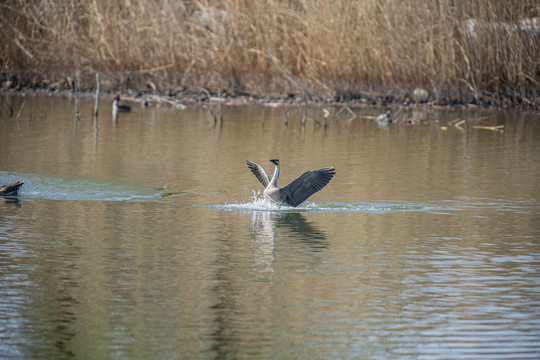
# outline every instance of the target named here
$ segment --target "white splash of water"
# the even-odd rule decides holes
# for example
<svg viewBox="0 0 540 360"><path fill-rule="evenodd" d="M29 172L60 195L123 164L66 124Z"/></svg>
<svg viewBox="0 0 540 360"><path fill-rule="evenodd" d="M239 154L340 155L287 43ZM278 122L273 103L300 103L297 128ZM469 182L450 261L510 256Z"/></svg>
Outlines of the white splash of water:
<svg viewBox="0 0 540 360"><path fill-rule="evenodd" d="M230 210L254 212L355 212L376 213L381 214L394 211L416 211L424 209L422 205L406 204L378 203L358 203L336 202L306 202L297 207L293 207L277 203L262 195L261 191L253 191L253 196L246 202L232 203L228 203L213 205L205 205L209 207L225 210Z"/></svg>
<svg viewBox="0 0 540 360"><path fill-rule="evenodd" d="M277 211L292 210L296 208L277 203L266 197L267 196L262 195L260 190L258 191L253 190L253 194L249 201L245 202L235 203L226 203L215 207L227 210L233 210L256 211Z"/></svg>

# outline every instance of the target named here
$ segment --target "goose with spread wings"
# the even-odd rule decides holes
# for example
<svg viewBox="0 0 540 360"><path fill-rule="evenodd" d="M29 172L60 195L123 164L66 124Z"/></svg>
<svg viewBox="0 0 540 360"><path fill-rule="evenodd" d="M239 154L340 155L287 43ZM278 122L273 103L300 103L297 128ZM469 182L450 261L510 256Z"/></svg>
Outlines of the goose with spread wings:
<svg viewBox="0 0 540 360"><path fill-rule="evenodd" d="M247 164L249 168L259 181L265 188L263 194L276 202L285 204L294 207L298 206L316 192L321 190L328 184L335 174L335 167L327 167L309 171L306 172L282 188L278 188L277 183L280 171L280 161L277 159L270 160L275 166L274 173L271 179L261 166L251 161L247 160Z"/></svg>

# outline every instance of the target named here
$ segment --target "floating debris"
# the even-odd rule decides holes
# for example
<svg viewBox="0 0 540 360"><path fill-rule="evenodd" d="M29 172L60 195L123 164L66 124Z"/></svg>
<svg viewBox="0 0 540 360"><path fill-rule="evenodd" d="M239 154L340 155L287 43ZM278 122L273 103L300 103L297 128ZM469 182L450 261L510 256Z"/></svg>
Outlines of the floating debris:
<svg viewBox="0 0 540 360"><path fill-rule="evenodd" d="M490 126L484 126L474 125L476 126L472 126L472 128L479 129L495 131L502 132L504 131L504 125Z"/></svg>

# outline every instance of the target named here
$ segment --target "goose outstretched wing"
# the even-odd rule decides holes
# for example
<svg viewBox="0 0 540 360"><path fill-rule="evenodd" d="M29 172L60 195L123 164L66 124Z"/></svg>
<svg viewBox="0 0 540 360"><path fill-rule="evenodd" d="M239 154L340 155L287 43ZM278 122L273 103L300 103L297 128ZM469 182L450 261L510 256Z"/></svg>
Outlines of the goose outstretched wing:
<svg viewBox="0 0 540 360"><path fill-rule="evenodd" d="M248 160L247 159L247 164L249 168L263 186L265 188L267 187L270 180L270 178L269 177L261 166L255 163Z"/></svg>
<svg viewBox="0 0 540 360"><path fill-rule="evenodd" d="M318 169L306 172L284 187L280 189L280 193L284 202L289 205L295 207L303 202L312 195L326 186L335 174L335 169L332 167L326 167L324 168Z"/></svg>

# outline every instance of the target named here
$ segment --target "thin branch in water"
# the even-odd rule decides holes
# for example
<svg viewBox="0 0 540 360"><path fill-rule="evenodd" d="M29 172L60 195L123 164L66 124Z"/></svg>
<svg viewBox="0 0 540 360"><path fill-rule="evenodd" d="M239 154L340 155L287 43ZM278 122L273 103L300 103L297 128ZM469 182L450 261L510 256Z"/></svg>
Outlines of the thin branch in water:
<svg viewBox="0 0 540 360"><path fill-rule="evenodd" d="M304 108L304 112L301 120L301 124L304 125L306 120L307 120L307 94L305 84L303 87L303 94Z"/></svg>
<svg viewBox="0 0 540 360"><path fill-rule="evenodd" d="M345 126L346 128L348 124L358 116L346 105L340 109L335 115L341 118L341 113L345 110L348 114L347 118L344 119L345 123Z"/></svg>
<svg viewBox="0 0 540 360"><path fill-rule="evenodd" d="M453 124L453 126L458 127L462 127L460 126L466 123L466 120L460 120Z"/></svg>
<svg viewBox="0 0 540 360"><path fill-rule="evenodd" d="M95 97L96 97L95 101L94 112L94 116L97 117L99 112L99 102L101 89L100 74L101 73L96 73L96 83L97 81L96 93Z"/></svg>
<svg viewBox="0 0 540 360"><path fill-rule="evenodd" d="M223 115L222 106L221 95L220 98L219 104L220 118L220 124L224 123L223 122Z"/></svg>
<svg viewBox="0 0 540 360"><path fill-rule="evenodd" d="M217 122L217 118L216 115L210 107L209 110L209 111L214 120L214 124L215 126Z"/></svg>
<svg viewBox="0 0 540 360"><path fill-rule="evenodd" d="M289 114L286 109L283 98L281 98L281 100L282 108L286 118L285 125L288 125L288 123L290 119Z"/></svg>
<svg viewBox="0 0 540 360"><path fill-rule="evenodd" d="M22 104L16 117L16 121L18 124L18 121L22 112L23 109L26 103L26 100L24 100L23 104Z"/></svg>
<svg viewBox="0 0 540 360"><path fill-rule="evenodd" d="M78 120L80 119L79 103L78 90L78 81L76 80L72 80L72 88L74 92L75 100L76 113L75 114Z"/></svg>
<svg viewBox="0 0 540 360"><path fill-rule="evenodd" d="M492 126L485 126L473 125L472 128L477 129L481 129L495 131L504 132L504 125Z"/></svg>
<svg viewBox="0 0 540 360"><path fill-rule="evenodd" d="M261 116L261 124L265 125L264 124L265 119L265 115L266 109L268 107L265 107L267 106L263 107L263 110Z"/></svg>
<svg viewBox="0 0 540 360"><path fill-rule="evenodd" d="M401 107L390 117L395 118L396 118L397 115L403 110L403 106L399 106Z"/></svg>
<svg viewBox="0 0 540 360"><path fill-rule="evenodd" d="M316 124L316 127L320 127L321 125L321 123L315 118L310 116L306 118L306 122L308 120L312 120L315 126Z"/></svg>

